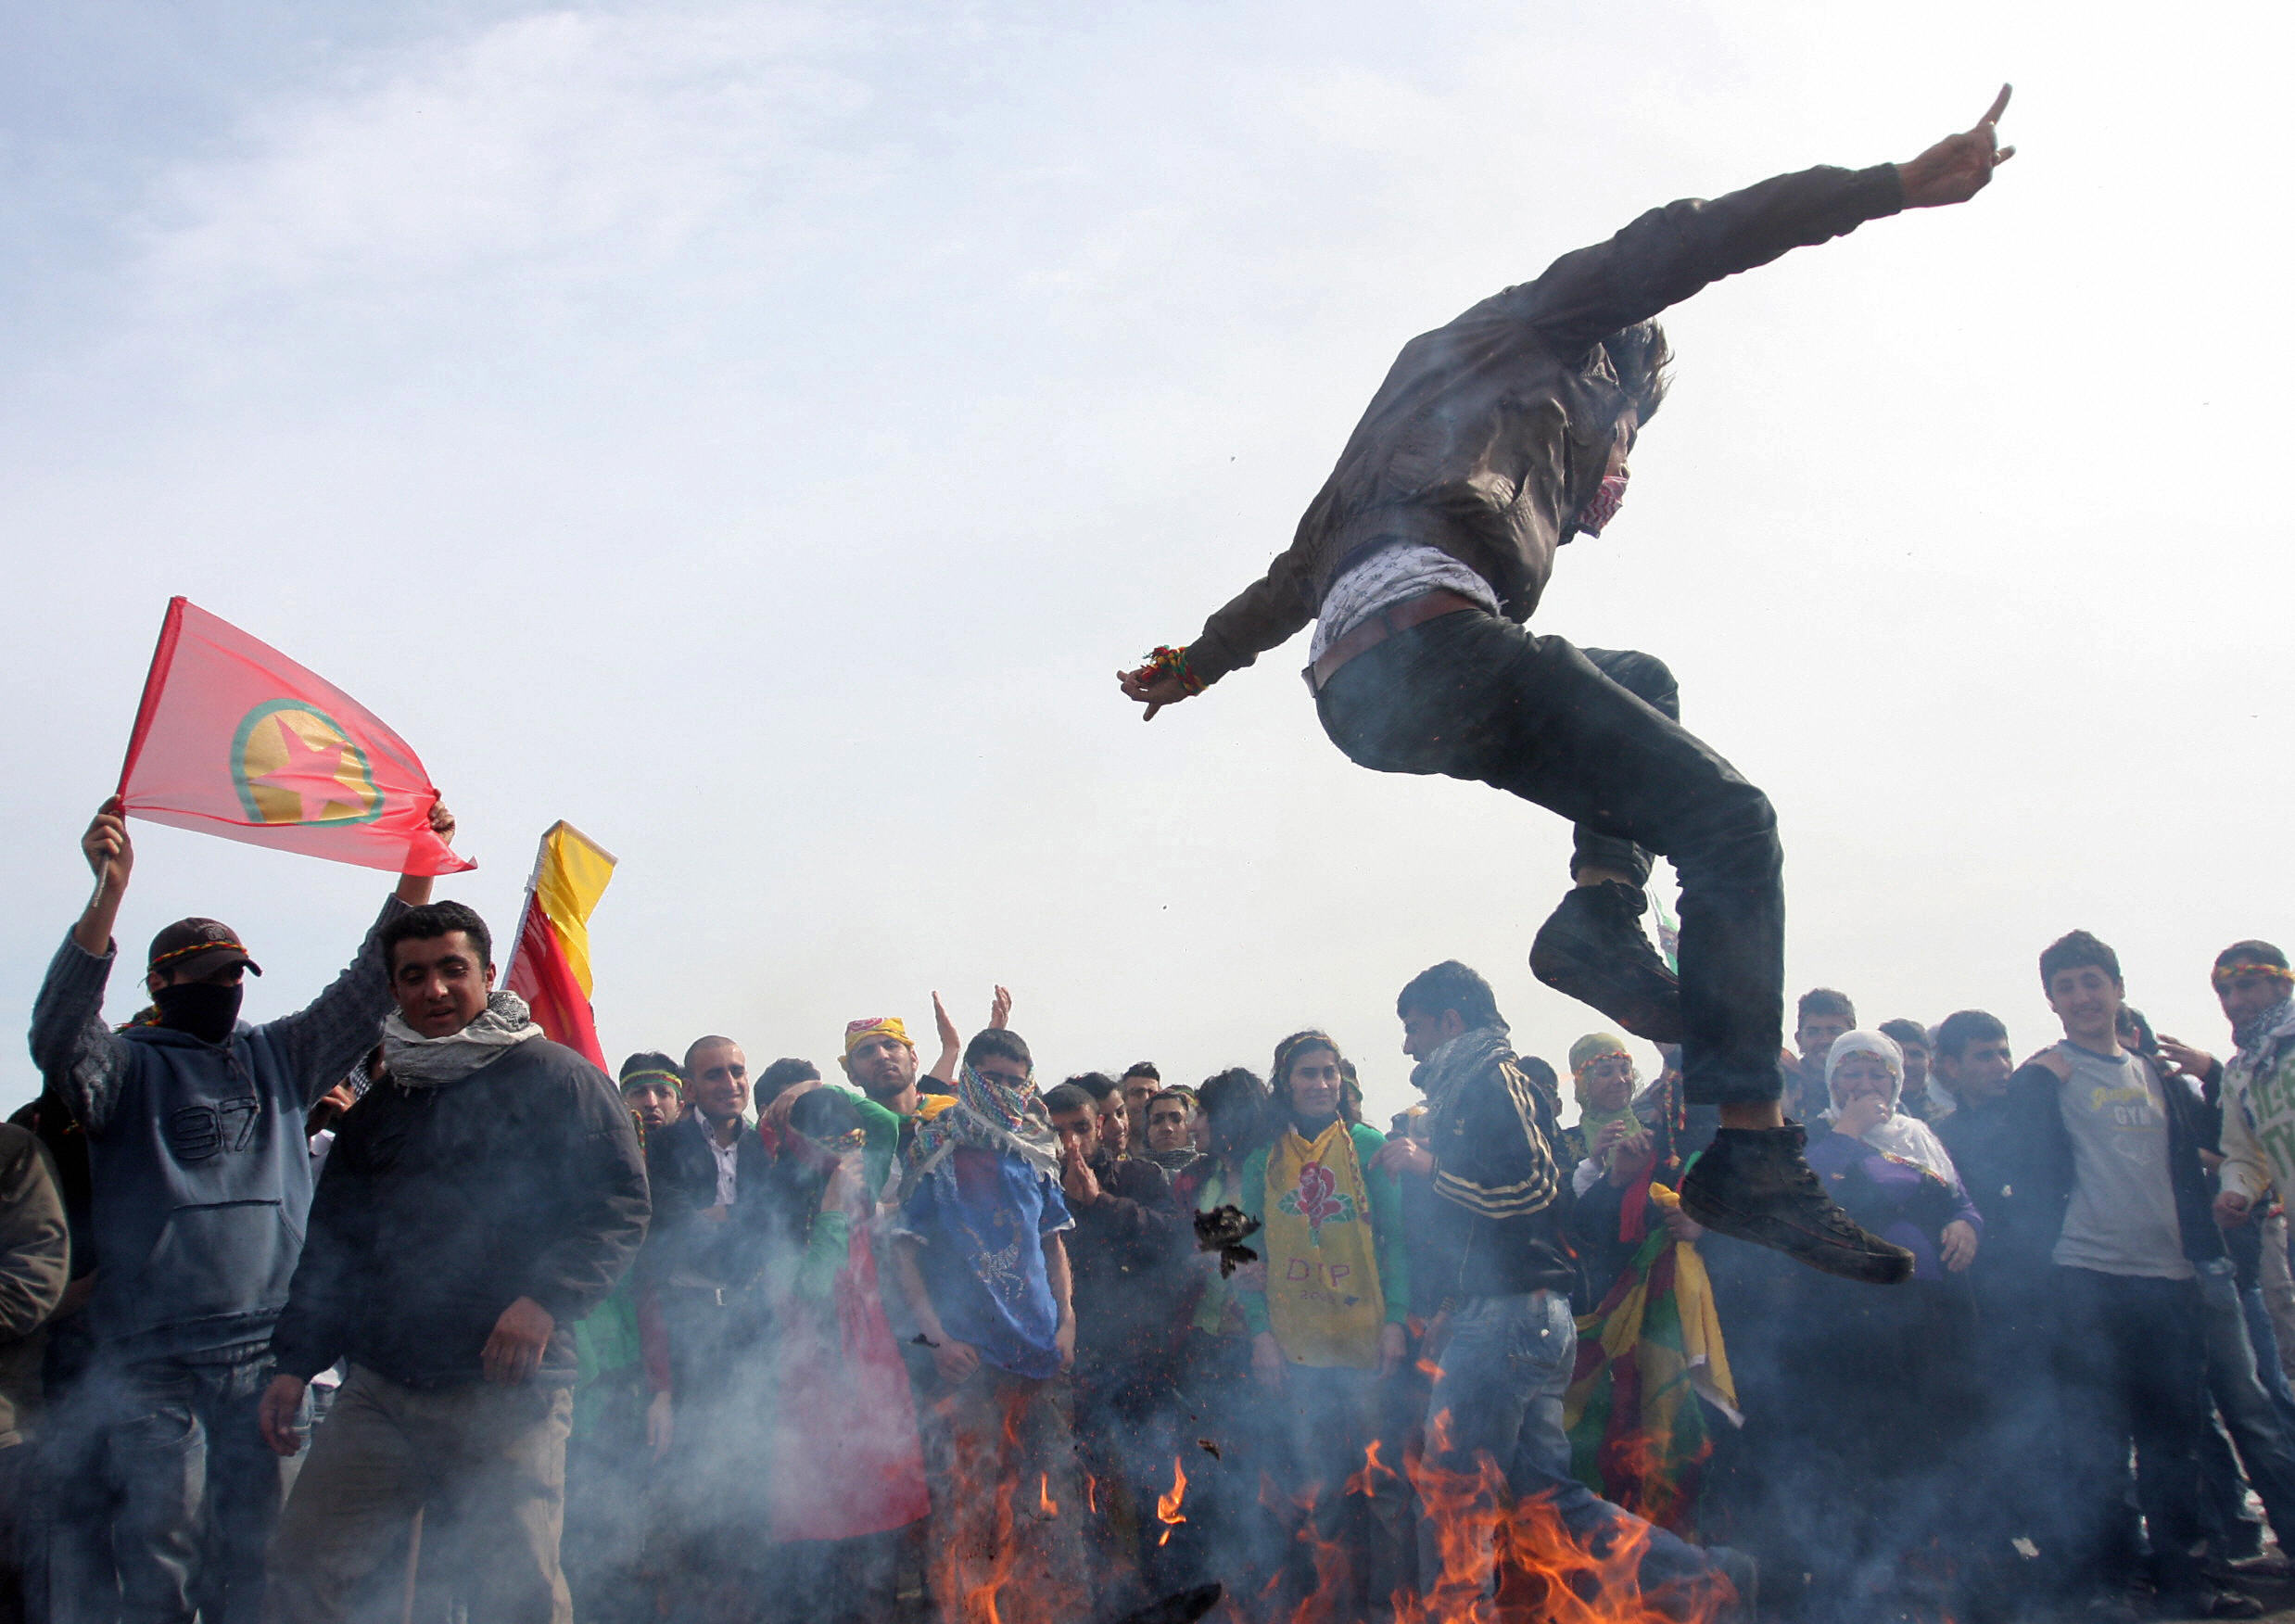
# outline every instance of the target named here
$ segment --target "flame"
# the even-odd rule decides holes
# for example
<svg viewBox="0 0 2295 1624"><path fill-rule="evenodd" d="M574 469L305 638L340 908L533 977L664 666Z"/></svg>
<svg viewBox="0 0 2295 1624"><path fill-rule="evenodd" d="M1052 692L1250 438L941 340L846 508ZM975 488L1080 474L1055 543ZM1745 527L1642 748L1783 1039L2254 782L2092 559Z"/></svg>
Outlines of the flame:
<svg viewBox="0 0 2295 1624"><path fill-rule="evenodd" d="M1396 1597L1395 1624L1472 1624L1487 1618L1536 1618L1556 1624L1708 1624L1734 1597L1724 1580L1642 1591L1639 1567L1652 1538L1649 1524L1628 1523L1604 1548L1591 1548L1571 1533L1546 1495L1510 1502L1502 1471L1486 1453L1472 1470L1450 1469L1437 1463L1449 1448L1448 1415L1440 1415L1429 1428L1426 1453L1407 1457L1404 1465L1437 1539L1438 1567L1426 1595ZM1314 1624L1337 1615L1300 1612L1291 1624ZM1483 1592L1495 1588L1495 1612Z"/></svg>
<svg viewBox="0 0 2295 1624"><path fill-rule="evenodd" d="M1173 1462L1174 1472L1173 1487L1169 1491L1158 1497L1156 1514L1159 1521L1165 1525L1158 1542L1160 1546L1168 1544L1173 1528L1187 1520L1181 1510L1186 1490L1187 1480L1180 1457L1175 1454Z"/></svg>
<svg viewBox="0 0 2295 1624"><path fill-rule="evenodd" d="M1085 1475L1085 1485L1088 1513L1097 1516L1097 1478L1087 1471Z"/></svg>
<svg viewBox="0 0 2295 1624"><path fill-rule="evenodd" d="M1040 1490L1039 1507L1043 1515L1047 1517L1056 1517L1059 1514L1059 1505L1051 1497L1048 1491L1048 1474L1040 1474Z"/></svg>
<svg viewBox="0 0 2295 1624"><path fill-rule="evenodd" d="M1399 1484L1401 1479L1398 1474L1379 1459L1380 1440L1374 1438L1366 1446L1363 1467L1345 1480L1343 1494L1369 1497L1376 1494L1381 1478L1391 1484Z"/></svg>

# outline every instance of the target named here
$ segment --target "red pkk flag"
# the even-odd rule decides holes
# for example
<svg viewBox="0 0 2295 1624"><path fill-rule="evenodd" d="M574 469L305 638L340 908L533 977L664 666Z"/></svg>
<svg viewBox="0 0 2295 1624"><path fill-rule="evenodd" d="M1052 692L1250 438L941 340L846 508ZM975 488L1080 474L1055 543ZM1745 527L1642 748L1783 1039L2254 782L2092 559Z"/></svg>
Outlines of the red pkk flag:
<svg viewBox="0 0 2295 1624"><path fill-rule="evenodd" d="M504 985L526 1000L534 1020L551 1040L578 1051L604 1071L605 1062L596 1032L590 997L593 989L588 920L611 879L617 859L568 823L560 820L543 834Z"/></svg>
<svg viewBox="0 0 2295 1624"><path fill-rule="evenodd" d="M381 870L435 876L474 869L431 831L428 815L439 797L416 755L397 734L340 690L276 651L178 596L171 599L121 771L118 793L131 817Z"/></svg>

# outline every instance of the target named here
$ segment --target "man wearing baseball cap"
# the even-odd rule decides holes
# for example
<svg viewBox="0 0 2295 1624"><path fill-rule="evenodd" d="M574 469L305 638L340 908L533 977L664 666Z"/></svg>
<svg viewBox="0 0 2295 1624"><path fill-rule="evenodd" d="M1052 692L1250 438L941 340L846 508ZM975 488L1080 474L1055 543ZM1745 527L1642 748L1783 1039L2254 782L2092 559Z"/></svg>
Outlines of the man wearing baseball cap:
<svg viewBox="0 0 2295 1624"><path fill-rule="evenodd" d="M91 1309L101 1383L117 1405L108 1443L123 1505L113 1532L123 1624L253 1624L261 1612L265 1549L281 1501L279 1465L260 1438L257 1408L271 1374L270 1339L297 1263L312 1192L305 1115L376 1043L391 1002L380 931L407 907L429 901L430 878L405 874L348 970L304 1009L255 1027L237 1021L244 975L261 972L235 931L212 918L183 919L153 939L144 981L153 1007L117 1033L101 1019L105 988L117 953L112 938L134 856L118 800L101 807L81 843L97 883L87 907L51 963L33 1010L31 1051L51 1086L59 1089L88 1136L93 1175L92 1228L103 1262ZM432 807L431 827L450 843L455 824L442 806Z"/></svg>

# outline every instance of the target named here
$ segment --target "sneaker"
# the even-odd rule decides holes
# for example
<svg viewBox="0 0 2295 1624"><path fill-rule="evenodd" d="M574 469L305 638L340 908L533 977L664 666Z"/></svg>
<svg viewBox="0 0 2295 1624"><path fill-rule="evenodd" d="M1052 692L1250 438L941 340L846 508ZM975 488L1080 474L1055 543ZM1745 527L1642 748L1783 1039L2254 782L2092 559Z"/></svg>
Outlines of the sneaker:
<svg viewBox="0 0 2295 1624"><path fill-rule="evenodd" d="M2265 1610L2262 1603L2254 1597L2234 1591L2208 1588L2174 1598L2162 1597L2163 1616L2194 1619L2250 1619L2262 1617Z"/></svg>
<svg viewBox="0 0 2295 1624"><path fill-rule="evenodd" d="M1643 891L1622 882L1573 887L1537 933L1528 959L1537 980L1591 1007L1632 1034L1656 1044L1679 1044L1683 1036L1679 983L1642 931L1640 919L1647 905Z"/></svg>
<svg viewBox="0 0 2295 1624"><path fill-rule="evenodd" d="M1805 1161L1806 1130L1796 1123L1776 1128L1718 1130L1711 1147L1696 1159L1680 1189L1683 1212L1705 1228L1784 1253L1821 1272L1866 1284L1893 1284L1908 1278L1915 1263L1912 1253L1865 1232L1832 1201Z"/></svg>

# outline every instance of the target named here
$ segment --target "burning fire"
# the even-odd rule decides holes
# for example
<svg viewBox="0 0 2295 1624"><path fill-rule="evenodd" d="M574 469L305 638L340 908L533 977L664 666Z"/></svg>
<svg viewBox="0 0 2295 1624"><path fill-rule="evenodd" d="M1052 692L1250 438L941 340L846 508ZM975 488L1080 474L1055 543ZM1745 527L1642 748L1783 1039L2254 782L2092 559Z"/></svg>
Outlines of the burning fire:
<svg viewBox="0 0 2295 1624"><path fill-rule="evenodd" d="M1059 1514L1059 1505L1048 1493L1048 1474L1040 1474L1040 1489L1039 1508L1045 1517L1056 1517Z"/></svg>
<svg viewBox="0 0 2295 1624"><path fill-rule="evenodd" d="M1173 1461L1174 1472L1173 1487L1169 1492L1159 1496L1157 1503L1157 1515L1159 1521L1165 1525L1158 1542L1160 1547L1168 1543L1174 1527L1187 1520L1181 1511L1187 1482L1181 1460L1176 1454Z"/></svg>

